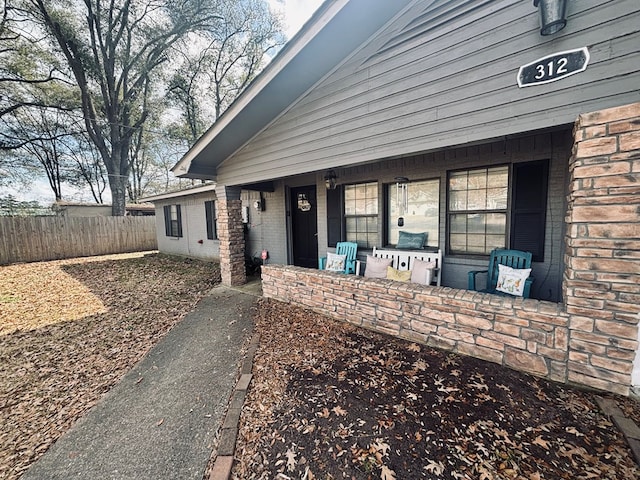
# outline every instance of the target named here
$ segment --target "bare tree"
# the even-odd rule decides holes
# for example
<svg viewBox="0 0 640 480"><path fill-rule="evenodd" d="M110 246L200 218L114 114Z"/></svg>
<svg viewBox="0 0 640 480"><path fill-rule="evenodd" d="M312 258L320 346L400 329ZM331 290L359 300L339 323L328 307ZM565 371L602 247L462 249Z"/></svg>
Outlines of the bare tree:
<svg viewBox="0 0 640 480"><path fill-rule="evenodd" d="M166 60L168 49L189 33L210 26L217 17L213 2L205 0L61 0L24 0L26 6L30 8L39 24L47 31L64 58L79 90L82 110L86 131L99 153L106 169L113 202L112 214L120 216L125 214L126 191L130 172L129 154L132 138L143 125L148 115L141 98L149 87L153 71Z"/></svg>
<svg viewBox="0 0 640 480"><path fill-rule="evenodd" d="M220 20L210 29L199 32L191 37L191 44L198 48L184 49L175 48L179 66L169 83L170 100L174 106L180 110L182 121L180 125L174 125L174 133L184 137L190 147L218 118L221 114L253 79L264 65L269 53L282 46L285 42L281 18L271 11L264 0L226 0L220 4Z"/></svg>
<svg viewBox="0 0 640 480"><path fill-rule="evenodd" d="M16 112L15 121L10 130L12 139L15 144L12 150L12 158L18 168L25 170L33 170L37 164L46 174L47 180L56 200L62 200L62 185L71 169L67 166L68 157L68 151L67 140L72 134L72 119L65 113L57 109L50 109L43 107L24 109Z"/></svg>
<svg viewBox="0 0 640 480"><path fill-rule="evenodd" d="M108 185L106 172L100 158L100 154L87 136L86 132L82 131L72 136L66 138L67 155L69 159L68 164L72 170L66 175L66 179L70 184L80 188L88 187L95 202L100 204L104 203L103 195Z"/></svg>

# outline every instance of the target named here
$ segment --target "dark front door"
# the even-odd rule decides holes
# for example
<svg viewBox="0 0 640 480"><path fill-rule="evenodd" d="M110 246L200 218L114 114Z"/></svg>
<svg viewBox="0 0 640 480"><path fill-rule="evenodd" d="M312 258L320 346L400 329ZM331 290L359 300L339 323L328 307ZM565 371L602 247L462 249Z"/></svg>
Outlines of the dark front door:
<svg viewBox="0 0 640 480"><path fill-rule="evenodd" d="M291 206L293 265L310 268L317 268L318 264L317 225L317 213L316 190L316 186L309 186L305 187L291 188Z"/></svg>

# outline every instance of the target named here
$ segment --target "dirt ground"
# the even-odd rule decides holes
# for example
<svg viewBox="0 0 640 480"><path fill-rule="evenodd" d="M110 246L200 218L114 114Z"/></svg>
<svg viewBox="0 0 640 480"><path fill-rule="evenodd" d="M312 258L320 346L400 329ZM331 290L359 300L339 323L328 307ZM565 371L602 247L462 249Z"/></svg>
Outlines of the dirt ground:
<svg viewBox="0 0 640 480"><path fill-rule="evenodd" d="M254 376L242 416L233 475L235 479L461 479L640 479L640 471L621 433L597 407L594 393L569 388L472 358L464 357L365 331L292 306L261 299L256 328L262 339L254 363ZM632 399L599 394L614 399L629 417L640 420L640 404Z"/></svg>
<svg viewBox="0 0 640 480"><path fill-rule="evenodd" d="M219 268L214 264L159 255L133 254L5 266L0 267L0 480L14 480L102 396L174 325L219 281Z"/></svg>
<svg viewBox="0 0 640 480"><path fill-rule="evenodd" d="M622 410L640 426L640 404L632 399L572 389L467 357L463 357L365 331L299 308L261 299L255 321L261 340L254 364L254 375L242 415L233 474L233 479L402 479L433 478L472 479L640 479L640 472L622 435L595 405L596 394L614 399ZM129 255L0 267L0 479L14 480L129 370L134 364L220 280L217 265L159 255Z"/></svg>

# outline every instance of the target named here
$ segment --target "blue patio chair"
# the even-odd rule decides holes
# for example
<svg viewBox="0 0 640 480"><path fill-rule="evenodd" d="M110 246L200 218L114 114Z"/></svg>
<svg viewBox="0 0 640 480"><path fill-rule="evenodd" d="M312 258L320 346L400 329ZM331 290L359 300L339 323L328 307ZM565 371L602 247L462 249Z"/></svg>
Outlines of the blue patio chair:
<svg viewBox="0 0 640 480"><path fill-rule="evenodd" d="M510 295L496 289L499 273L498 264L505 265L515 269L526 269L531 268L532 253L515 250L505 249L494 249L490 255L488 269L481 271L472 271L468 272L468 289L481 292L502 295ZM481 273L487 274L486 289L479 289L476 284L476 276ZM525 281L523 297L528 299L530 295L530 289L534 279L530 276Z"/></svg>
<svg viewBox="0 0 640 480"><path fill-rule="evenodd" d="M338 242L336 245L336 254L341 255L346 255L345 268L343 273L350 274L355 274L356 260L357 251L358 245L354 242ZM319 260L319 268L321 271L325 269L327 257L320 257Z"/></svg>

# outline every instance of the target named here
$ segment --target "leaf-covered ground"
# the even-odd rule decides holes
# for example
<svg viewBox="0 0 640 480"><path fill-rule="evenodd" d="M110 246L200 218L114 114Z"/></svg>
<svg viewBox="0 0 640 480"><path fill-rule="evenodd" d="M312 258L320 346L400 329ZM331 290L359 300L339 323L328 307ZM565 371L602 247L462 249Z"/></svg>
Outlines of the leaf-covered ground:
<svg viewBox="0 0 640 480"><path fill-rule="evenodd" d="M640 471L621 433L601 412L595 402L596 394L573 389L467 357L463 357L354 328L304 310L262 299L256 321L261 344L255 358L252 383L242 416L233 475L234 479L412 479L435 478L468 479L640 479ZM613 397L630 418L639 419L640 405L632 399Z"/></svg>
<svg viewBox="0 0 640 480"><path fill-rule="evenodd" d="M154 254L150 255L131 254L7 266L0 267L0 480L14 480L127 372L135 363L219 281L219 267L215 264Z"/></svg>

